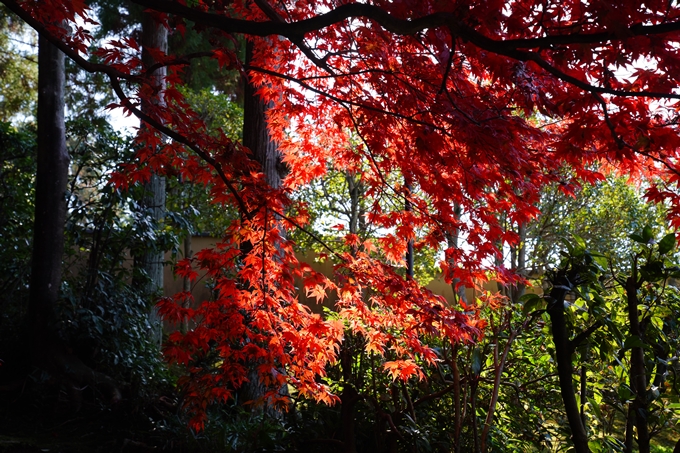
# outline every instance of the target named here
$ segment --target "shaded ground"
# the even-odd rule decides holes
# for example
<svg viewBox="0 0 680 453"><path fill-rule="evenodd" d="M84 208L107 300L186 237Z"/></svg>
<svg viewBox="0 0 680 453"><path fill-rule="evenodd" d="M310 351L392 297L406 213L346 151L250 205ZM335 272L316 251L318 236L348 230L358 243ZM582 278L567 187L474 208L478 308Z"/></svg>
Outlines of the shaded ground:
<svg viewBox="0 0 680 453"><path fill-rule="evenodd" d="M0 391L0 453L22 453L45 452L58 453L139 452L161 451L175 453L209 451L198 445L189 445L190 433L177 422L175 426L169 426L168 420L173 420L174 407L163 400L142 403L124 400L115 406L107 407L85 397L76 405L63 394L63 389L46 388L41 395L36 394L36 388L27 393Z"/></svg>

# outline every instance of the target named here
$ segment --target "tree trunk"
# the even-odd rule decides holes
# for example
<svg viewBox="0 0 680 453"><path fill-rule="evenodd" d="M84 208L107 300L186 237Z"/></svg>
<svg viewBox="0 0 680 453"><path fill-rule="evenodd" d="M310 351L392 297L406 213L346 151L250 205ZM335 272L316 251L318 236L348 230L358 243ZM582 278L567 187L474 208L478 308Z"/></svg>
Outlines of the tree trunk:
<svg viewBox="0 0 680 453"><path fill-rule="evenodd" d="M252 151L253 157L261 166L261 170L265 177L265 182L269 187L276 189L281 187L282 179L282 171L280 153L276 143L271 139L266 119L266 113L267 107L260 97L256 95L256 88L247 80L245 82L244 101L243 145ZM266 390L256 370L256 364L252 363L248 375L248 380L239 390L239 400L244 401L256 401L262 398ZM251 60L253 49L253 43L249 40L246 46L246 67ZM250 252L251 246L245 245L241 249L244 255ZM271 415L279 415L271 408L266 406L265 411ZM282 392L286 391L285 387Z"/></svg>
<svg viewBox="0 0 680 453"><path fill-rule="evenodd" d="M558 275L554 282L554 286L549 295L547 311L551 320L551 325L561 393L569 425L571 429L574 448L577 453L590 453L586 431L582 422L574 391L573 380L572 354L564 312L564 301L568 291L563 287L567 285L566 278L562 275Z"/></svg>
<svg viewBox="0 0 680 453"><path fill-rule="evenodd" d="M112 379L87 367L60 341L55 325L57 304L62 274L62 257L64 250L64 230L67 211L66 192L70 159L66 146L64 116L64 89L65 77L64 54L40 36L39 43L38 144L34 230L28 312L28 326L30 357L32 364L64 383L67 393L77 400L71 402L78 404L78 391L86 385L104 388L113 403L121 399L121 395Z"/></svg>
<svg viewBox="0 0 680 453"><path fill-rule="evenodd" d="M456 288L460 280L456 278L451 280L451 285L454 295L454 301L456 299L465 303L467 302L466 295L466 288L463 286ZM459 246L459 239L460 231L458 227L454 231L446 233L447 247L457 249ZM456 205L454 208L454 213L456 220L460 220L462 209L460 205ZM449 266L455 266L456 262L451 262Z"/></svg>
<svg viewBox="0 0 680 453"><path fill-rule="evenodd" d="M54 328L55 311L62 274L61 262L64 249L64 228L67 210L66 199L66 191L70 158L66 147L64 117L64 86L65 80L64 55L44 38L40 36L39 48L38 141L34 230L28 316L31 333L33 354L46 343L47 338L56 335Z"/></svg>
<svg viewBox="0 0 680 453"><path fill-rule="evenodd" d="M154 297L163 291L163 273L164 251L159 249L158 244L143 244L144 251L135 257L135 273L138 285L143 289L145 294ZM140 207L145 216L155 228L165 217L165 207L166 197L165 178L153 172L148 182L144 183L142 199L140 201ZM148 68L156 62L148 49L158 49L167 52L167 29L156 21L152 15L144 12L142 27L142 58L144 66ZM149 114L151 106L148 102L158 105L164 105L163 92L166 85L165 78L168 70L164 67L155 70L153 82L159 93L156 99L142 103L142 110ZM162 340L162 322L154 306L150 312L149 319L151 328L150 337L152 341L160 347ZM142 122L141 127L146 127Z"/></svg>
<svg viewBox="0 0 680 453"><path fill-rule="evenodd" d="M352 344L354 337L352 333L347 333L340 347L340 362L344 383L344 387L340 397L340 417L342 449L342 453L356 453L356 406L362 396L354 386L356 379L352 372L353 352ZM349 220L349 234L357 234L365 229L363 218L362 198L364 194L364 188L361 180L361 176L354 173L346 172L344 176L347 183L348 193L350 203ZM357 252L356 248L352 247L352 255Z"/></svg>
<svg viewBox="0 0 680 453"><path fill-rule="evenodd" d="M244 99L243 145L250 149L253 153L254 158L260 165L267 184L272 188L277 189L281 187L282 177L281 156L276 143L272 141L269 133L266 118L267 105L255 94L256 89L248 81L245 86ZM248 42L247 47L246 65L248 65L252 56L253 48L252 42Z"/></svg>
<svg viewBox="0 0 680 453"><path fill-rule="evenodd" d="M647 408L646 394L647 386L643 347L636 346L631 348L630 371L630 386L635 394L635 398L632 403L628 415L629 419L627 429L626 439L631 438L630 434L631 422L635 424L637 435L637 441L639 453L650 453L650 438L647 420ZM644 336L639 322L637 288L637 262L633 264L632 274L626 281L626 292L629 322L630 337L636 337L644 342ZM633 446L627 444L627 448Z"/></svg>

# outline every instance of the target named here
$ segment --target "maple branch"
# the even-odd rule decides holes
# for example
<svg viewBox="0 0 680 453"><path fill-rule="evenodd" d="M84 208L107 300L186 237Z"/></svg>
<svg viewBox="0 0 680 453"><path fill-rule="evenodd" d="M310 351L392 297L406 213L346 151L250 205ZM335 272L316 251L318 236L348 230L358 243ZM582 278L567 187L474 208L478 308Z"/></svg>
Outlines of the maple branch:
<svg viewBox="0 0 680 453"><path fill-rule="evenodd" d="M555 35L536 38L525 38L504 40L503 45L512 48L547 48L554 45L585 44L594 44L606 42L623 41L631 37L655 35L665 34L680 31L680 22L675 21L652 25L644 25L640 23L635 24L622 30L588 33L576 33L561 35Z"/></svg>
<svg viewBox="0 0 680 453"><path fill-rule="evenodd" d="M283 36L291 40L303 38L305 34L323 29L351 18L364 18L374 20L389 32L400 35L411 35L428 28L433 28L449 24L458 17L453 13L440 12L413 19L400 19L395 17L381 8L373 5L356 3L342 5L326 13L296 22L279 22L278 20L260 21L237 19L219 14L206 12L183 5L177 2L165 0L132 0L132 2L157 11L181 16L195 22L222 30L228 33L239 33L261 37L275 35ZM257 2L259 7L261 2Z"/></svg>
<svg viewBox="0 0 680 453"><path fill-rule="evenodd" d="M306 56L315 64L330 74L334 74L334 72L328 65L326 60L317 57L309 46L304 42L304 38L293 37L289 40L298 47L303 53ZM286 23L284 19L280 15L266 0L254 0L255 4L273 21L279 23Z"/></svg>
<svg viewBox="0 0 680 453"><path fill-rule="evenodd" d="M270 209L273 213L279 216L299 230L301 231L317 242L323 247L331 253L342 262L346 262L347 260L330 246L322 239L318 235L313 232L306 229L300 224L288 216L274 209Z"/></svg>
<svg viewBox="0 0 680 453"><path fill-rule="evenodd" d="M187 138L157 121L133 105L122 89L119 80L115 77L110 75L110 80L113 90L120 99L126 109L155 129L169 137L175 141L188 147L207 163L214 168L236 201L241 212L250 220L252 220L252 213L248 210L244 201L240 196L237 190L224 172L221 165L211 156Z"/></svg>
<svg viewBox="0 0 680 453"><path fill-rule="evenodd" d="M426 29L444 26L451 27L457 36L468 39L483 37L460 20L460 15L455 12L438 12L412 19L399 19L378 6L360 3L355 3L342 5L326 13L295 22L267 21L259 22L232 18L227 16L202 11L169 0L131 0L137 4L158 11L182 16L191 20L220 29L228 33L240 33L258 36L278 35L291 39L298 39L308 33L320 30L352 18L363 18L373 20L386 30L397 35L413 35ZM484 37L488 41L493 42L497 48L507 51L520 49L548 47L552 45L587 44L595 44L614 41L622 41L632 37L665 34L680 31L680 20L654 25L635 24L620 30L589 33L577 33L562 35L502 40L494 40ZM258 7L263 2L257 0Z"/></svg>
<svg viewBox="0 0 680 453"><path fill-rule="evenodd" d="M456 384L451 384L436 392L431 393L419 398L413 402L413 406L415 407L430 400L439 398L444 395L445 395L455 389Z"/></svg>
<svg viewBox="0 0 680 453"><path fill-rule="evenodd" d="M216 53L212 51L208 51L206 52L199 52L191 53L175 58L162 62L158 62L151 66L145 71L145 75L150 76L157 70L163 67L178 66L185 66L191 64L191 60L197 58L209 57L214 58Z"/></svg>
<svg viewBox="0 0 680 453"><path fill-rule="evenodd" d="M194 21L231 33L240 33L257 36L279 35L287 38L295 44L301 42L305 34L316 31L352 18L366 18L374 21L388 31L397 35L413 35L427 28L448 27L452 34L472 43L482 49L522 61L532 61L556 77L586 91L625 97L642 97L680 99L680 94L649 91L640 91L618 90L595 86L569 75L549 64L535 52L519 49L544 48L554 45L585 44L599 44L604 42L619 41L638 36L659 35L680 31L680 21L651 25L635 24L622 30L591 33L585 33L505 40L495 40L482 34L460 20L456 13L438 12L414 19L398 19L378 6L356 3L343 5L326 13L296 22L283 22L270 5L263 6L263 11L276 14L277 20L258 22L232 18L214 13L205 12L167 0L133 0L133 2L158 11L179 15ZM327 66L325 62L301 48L303 52L316 64L323 68ZM258 6L265 2L257 0Z"/></svg>
<svg viewBox="0 0 680 453"><path fill-rule="evenodd" d="M611 133L615 142L616 142L619 149L623 149L625 147L631 148L634 152L636 150L630 145L620 136L616 133L615 126L612 122L608 112L608 108L605 100L601 96L596 93L592 93L593 97L599 102L602 108L603 112L604 121Z"/></svg>
<svg viewBox="0 0 680 453"><path fill-rule="evenodd" d="M83 57L75 50L70 47L63 41L49 32L44 24L34 18L27 12L14 0L0 0L5 6L18 16L40 35L46 38L49 42L60 50L80 66L85 71L91 73L103 73L116 78L132 81L136 81L140 78L134 75L122 72L108 65L93 63Z"/></svg>
<svg viewBox="0 0 680 453"><path fill-rule="evenodd" d="M464 36L471 42L481 49L503 55L519 61L531 61L535 63L540 67L559 79L590 93L607 94L623 97L640 97L676 99L680 99L680 94L640 90L642 91L618 90L592 85L568 74L550 64L536 52L520 50L516 47L504 45L508 42L494 40L466 26L463 26L465 30ZM678 28L680 31L680 23L678 23Z"/></svg>
<svg viewBox="0 0 680 453"><path fill-rule="evenodd" d="M680 171L672 165L665 159L655 156L648 152L643 151L639 147L630 144L621 137L616 131L615 126L612 122L609 116L605 100L597 94L593 93L594 96L602 106L604 119L606 124L619 148L621 149L625 147L631 150L635 153L642 155L654 161L663 165L667 170L676 175L680 176Z"/></svg>
<svg viewBox="0 0 680 453"><path fill-rule="evenodd" d="M255 71L295 83L308 90L314 93L325 97L339 104L343 107L347 109L352 106L387 115L414 123L419 125L426 126L439 131L448 136L452 135L443 127L430 122L415 119L413 115L405 115L397 112L393 112L373 106L350 100L340 98L330 93L314 87L306 83L302 80L291 76L256 66L247 66L246 69Z"/></svg>
<svg viewBox="0 0 680 453"><path fill-rule="evenodd" d="M452 67L455 54L456 42L454 33L450 33L451 37L451 48L449 52L449 56L446 65L445 71L443 76L442 81L438 94L441 94L446 88L447 80L448 80L451 68Z"/></svg>

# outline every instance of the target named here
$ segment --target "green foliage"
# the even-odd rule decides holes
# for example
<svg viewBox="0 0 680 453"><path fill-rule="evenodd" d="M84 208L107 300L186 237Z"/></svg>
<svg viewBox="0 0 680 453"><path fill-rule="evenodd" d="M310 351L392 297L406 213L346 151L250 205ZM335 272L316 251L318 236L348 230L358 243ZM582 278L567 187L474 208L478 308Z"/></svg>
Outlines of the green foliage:
<svg viewBox="0 0 680 453"><path fill-rule="evenodd" d="M583 408L591 437L609 439L607 446L602 451L622 451L624 438L622 426L630 415L629 409L636 399L631 373L631 349L643 347L647 387L643 389L645 418L653 435L663 434L678 423L679 414L670 409L678 399L677 376L674 363L680 351L677 320L680 315L680 293L676 286L669 284L677 271L674 234L663 235L657 242L657 231L647 225L629 236L636 243L627 247L632 253L628 266L622 265L613 275L609 270L614 269L603 256L587 251L584 240L578 238L566 243L566 250L563 254L562 267L570 269L570 288L573 294L565 311L568 328L573 333L572 342L583 332L590 331L575 344L574 365L581 375L576 388L586 385L586 395L577 394L579 403ZM634 281L641 334L636 336L630 332L630 315L627 301Z"/></svg>
<svg viewBox="0 0 680 453"><path fill-rule="evenodd" d="M181 74L185 87L197 92L208 89L214 92L228 94L233 101L242 98L242 87L240 73L235 70L223 70L214 58L194 58L188 67L184 67ZM181 55L188 55L203 52L210 52L220 45L227 48L235 47L246 48L238 42L227 40L217 34L207 38L206 34L196 30L192 21L186 21L186 29L181 33L170 34L168 45L170 54ZM218 45L218 40L222 41Z"/></svg>
<svg viewBox="0 0 680 453"><path fill-rule="evenodd" d="M193 184L188 184L176 178L167 180L168 194L166 204L169 220L179 235L192 234L210 235L216 237L221 237L226 228L236 215L234 210L221 205L210 203L211 192L209 187L204 187ZM208 89L196 92L184 88L183 93L192 107L203 119L211 130L220 130L233 140L239 140L242 132L243 109L225 95L212 93Z"/></svg>
<svg viewBox="0 0 680 453"><path fill-rule="evenodd" d="M527 234L528 258L528 267L537 271L556 266L560 260L558 252L562 247L562 238L580 236L589 251L606 256L616 267L627 265L632 246L628 236L648 225L658 229L666 224L664 206L647 203L642 198L643 187L632 185L624 176L611 176L593 185L585 185L579 189L573 197L563 193L558 185L548 187L543 193L540 206L541 214L537 221L529 224Z"/></svg>
<svg viewBox="0 0 680 453"><path fill-rule="evenodd" d="M117 163L131 158L133 150L130 142L116 133L107 122L100 118L86 119L71 120L67 125L69 147L72 158L72 170L70 175L66 237L68 256L60 306L60 332L69 343L74 345L77 353L91 365L130 385L134 392L150 392L165 379L158 348L149 341L148 330L149 298L132 285L129 251L131 244L146 242L152 227L144 228L134 217L134 202L131 196L113 188L107 181L107 176ZM173 240L155 235L152 245Z"/></svg>
<svg viewBox="0 0 680 453"><path fill-rule="evenodd" d="M295 414L283 414L279 417L273 417L259 411L250 411L232 402L233 403L210 407L207 413L208 418L203 431L197 433L187 428L187 420L181 415L175 415L164 418L156 422L156 430L170 438L177 438L188 451L199 453L225 452L230 453L249 453L270 452L303 451L295 449L295 444L309 435L295 432L294 425L291 420L295 418Z"/></svg>
<svg viewBox="0 0 680 453"><path fill-rule="evenodd" d="M16 123L29 122L35 117L36 110L38 69L37 60L37 35L15 16L9 12L4 5L0 5L0 122L7 122L11 121Z"/></svg>
<svg viewBox="0 0 680 453"><path fill-rule="evenodd" d="M66 227L66 248L63 285L61 291L58 322L61 334L85 362L130 385L134 392L147 392L153 389L152 383L165 379L158 349L148 343L148 313L150 309L148 299L131 285L128 247L144 232L139 230L132 217L131 198L107 184L107 176L119 161L130 158L132 151L130 144L116 134L104 120L96 118L81 119L70 121L67 127L68 144L72 162L68 193L68 217ZM35 132L29 129L18 130L3 122L0 126L0 152L3 160L0 169L0 307L0 344L6 357L22 338L23 320L27 304L34 208Z"/></svg>
<svg viewBox="0 0 680 453"><path fill-rule="evenodd" d="M34 208L34 176L36 169L35 155L36 151L35 132L29 128L16 129L7 123L0 123L0 342L2 349L11 348L19 337L21 323L27 304Z"/></svg>

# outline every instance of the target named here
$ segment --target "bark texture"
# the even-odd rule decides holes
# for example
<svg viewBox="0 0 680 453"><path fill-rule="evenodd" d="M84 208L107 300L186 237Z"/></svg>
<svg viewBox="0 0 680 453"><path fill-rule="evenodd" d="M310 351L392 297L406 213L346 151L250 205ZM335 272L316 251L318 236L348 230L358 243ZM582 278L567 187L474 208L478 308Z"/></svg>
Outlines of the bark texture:
<svg viewBox="0 0 680 453"><path fill-rule="evenodd" d="M89 368L59 339L55 325L57 304L62 276L62 257L64 250L64 230L67 211L66 192L70 159L66 146L64 114L64 90L65 78L64 55L44 38L40 36L39 47L38 146L34 230L28 313L30 354L33 365L46 372L63 385L75 406L79 404L79 390L86 386L96 387L104 391L113 403L121 399L121 395L114 380Z"/></svg>
<svg viewBox="0 0 680 453"><path fill-rule="evenodd" d="M631 347L630 370L630 386L635 394L635 398L630 405L626 433L626 451L633 451L632 438L632 425L636 426L637 442L639 453L650 453L650 435L647 420L648 405L646 396L647 382L645 365L644 350L642 346ZM626 291L630 336L639 338L644 343L644 333L639 319L637 289L638 291L637 272L637 260L633 266L633 273L626 281Z"/></svg>
<svg viewBox="0 0 680 453"><path fill-rule="evenodd" d="M144 252L135 256L136 275L138 275L138 284L143 285L146 294L155 295L162 291L164 282L163 277L164 251L159 248L157 244L144 244ZM143 185L144 192L140 203L140 207L145 216L153 225L157 225L165 218L166 190L166 183L165 178L153 172L149 181ZM149 67L156 63L149 49L156 49L167 52L168 38L167 29L156 21L153 15L144 12L142 28L142 59L145 67ZM153 105L164 105L163 92L166 85L165 79L167 74L166 67L156 69L154 73L153 81L157 94L156 98L142 103L142 110L148 114L152 109ZM155 307L150 310L149 320L151 328L150 337L153 342L160 346L162 339L162 322Z"/></svg>
<svg viewBox="0 0 680 453"><path fill-rule="evenodd" d="M65 195L67 186L70 158L66 147L64 113L64 88L65 80L64 55L41 36L39 46L38 143L35 212L31 276L28 314L34 353L37 345L43 344L46 336L54 334L52 323L55 317L55 311L62 274L61 262L64 249L64 230L67 208Z"/></svg>
<svg viewBox="0 0 680 453"><path fill-rule="evenodd" d="M572 352L564 311L564 303L567 293L568 279L563 275L558 275L553 283L554 287L549 294L547 311L550 317L560 386L560 390L568 421L572 434L572 440L574 444L574 450L578 453L590 453L587 434L580 415L580 411L576 401L573 380Z"/></svg>

